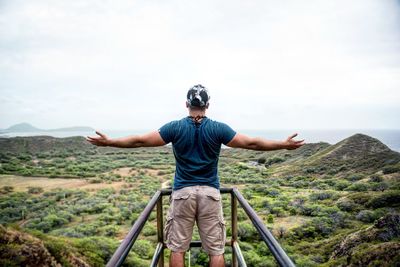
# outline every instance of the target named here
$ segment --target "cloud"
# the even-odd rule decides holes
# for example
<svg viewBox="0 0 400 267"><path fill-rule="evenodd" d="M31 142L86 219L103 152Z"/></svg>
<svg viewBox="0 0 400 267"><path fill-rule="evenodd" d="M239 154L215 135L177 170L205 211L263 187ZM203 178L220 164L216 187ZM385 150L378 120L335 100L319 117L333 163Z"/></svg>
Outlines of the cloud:
<svg viewBox="0 0 400 267"><path fill-rule="evenodd" d="M175 0L166 2L156 1L56 1L52 0L30 1L8 0L0 3L0 72L3 76L0 82L1 95L15 100L2 102L1 109L0 127L7 127L11 124L34 119L44 127L61 127L76 124L94 124L107 128L155 128L166 121L185 115L184 98L187 88L196 83L202 83L210 89L212 97L210 116L233 124L238 128L286 128L292 126L310 128L344 127L365 128L398 128L398 120L393 114L400 100L400 56L399 3L393 0L319 1L212 1L192 2ZM344 116L341 109L351 110L353 116ZM269 118L267 126L260 124L265 118ZM329 114L329 124L325 117L319 114Z"/></svg>

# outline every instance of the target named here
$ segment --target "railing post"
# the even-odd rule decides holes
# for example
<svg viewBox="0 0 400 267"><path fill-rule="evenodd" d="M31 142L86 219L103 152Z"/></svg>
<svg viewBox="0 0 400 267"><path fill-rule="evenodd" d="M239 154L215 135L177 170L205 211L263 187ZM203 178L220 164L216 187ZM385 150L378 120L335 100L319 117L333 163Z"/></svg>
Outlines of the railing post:
<svg viewBox="0 0 400 267"><path fill-rule="evenodd" d="M158 242L162 244L164 244L163 231L163 207L162 196L159 197L157 204L157 232ZM160 267L164 267L164 249L162 248L159 260L158 266Z"/></svg>
<svg viewBox="0 0 400 267"><path fill-rule="evenodd" d="M233 246L235 242L237 242L238 237L237 220L237 200L232 190L231 195L231 226L232 238L231 242L232 246L232 265L233 267L237 267L238 265L236 252Z"/></svg>

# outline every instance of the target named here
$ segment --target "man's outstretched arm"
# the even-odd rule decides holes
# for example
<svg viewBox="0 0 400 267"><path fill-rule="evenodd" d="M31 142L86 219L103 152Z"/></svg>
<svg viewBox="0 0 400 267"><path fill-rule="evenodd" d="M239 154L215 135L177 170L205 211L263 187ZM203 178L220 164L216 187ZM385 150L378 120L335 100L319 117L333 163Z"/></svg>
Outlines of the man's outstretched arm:
<svg viewBox="0 0 400 267"><path fill-rule="evenodd" d="M89 136L85 139L94 145L99 146L107 146L123 148L151 147L162 146L166 144L160 135L158 131L154 131L143 135L135 135L124 137L111 139L104 134L96 131L97 136L91 137Z"/></svg>
<svg viewBox="0 0 400 267"><path fill-rule="evenodd" d="M234 136L234 138L226 145L234 148L240 148L265 151L283 149L287 149L289 150L296 149L304 145L304 140L294 140L298 133L296 133L290 136L285 140L281 141L268 140L263 138L257 137L251 137L239 133Z"/></svg>

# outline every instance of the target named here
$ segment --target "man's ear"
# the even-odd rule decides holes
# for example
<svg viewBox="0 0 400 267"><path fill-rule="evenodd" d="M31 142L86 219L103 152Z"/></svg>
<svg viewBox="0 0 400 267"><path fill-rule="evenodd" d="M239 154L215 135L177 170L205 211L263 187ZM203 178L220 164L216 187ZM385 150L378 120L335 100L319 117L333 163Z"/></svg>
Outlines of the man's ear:
<svg viewBox="0 0 400 267"><path fill-rule="evenodd" d="M185 102L186 108L189 108L189 106L188 102Z"/></svg>
<svg viewBox="0 0 400 267"><path fill-rule="evenodd" d="M205 107L206 107L207 110L209 107L209 103L207 103Z"/></svg>

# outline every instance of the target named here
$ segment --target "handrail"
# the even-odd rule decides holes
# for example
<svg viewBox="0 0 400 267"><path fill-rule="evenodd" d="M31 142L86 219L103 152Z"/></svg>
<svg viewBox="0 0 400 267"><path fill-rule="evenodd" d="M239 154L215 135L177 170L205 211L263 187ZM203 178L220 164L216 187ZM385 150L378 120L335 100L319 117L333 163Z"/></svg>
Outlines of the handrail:
<svg viewBox="0 0 400 267"><path fill-rule="evenodd" d="M258 216L246 200L241 194L237 188L233 188L233 193L238 200L242 207L245 211L255 227L261 236L261 237L271 251L272 254L275 258L280 266L286 266L295 267L294 263L290 259L271 233L266 227Z"/></svg>
<svg viewBox="0 0 400 267"><path fill-rule="evenodd" d="M222 194L227 193L231 195L231 209L232 231L232 237L231 242L227 241L226 245L232 246L232 266L246 266L246 264L237 241L238 240L237 221L237 201L241 205L257 230L261 237L268 247L280 266L296 267L282 248L251 207L246 200L241 194L237 188L221 188L220 191ZM152 211L157 204L157 227L158 243L150 266L164 266L164 252L165 244L163 238L163 220L162 197L172 194L172 189L161 189L156 192L136 221L127 235L107 264L106 267L118 267L122 265L129 253L129 252L149 217ZM201 242L199 241L192 241L189 247L201 247Z"/></svg>
<svg viewBox="0 0 400 267"><path fill-rule="evenodd" d="M161 191L157 191L154 195L132 227L128 234L118 248L112 257L109 261L106 266L108 267L121 266L125 260L131 248L136 240L144 225L150 215L156 204L161 195Z"/></svg>

